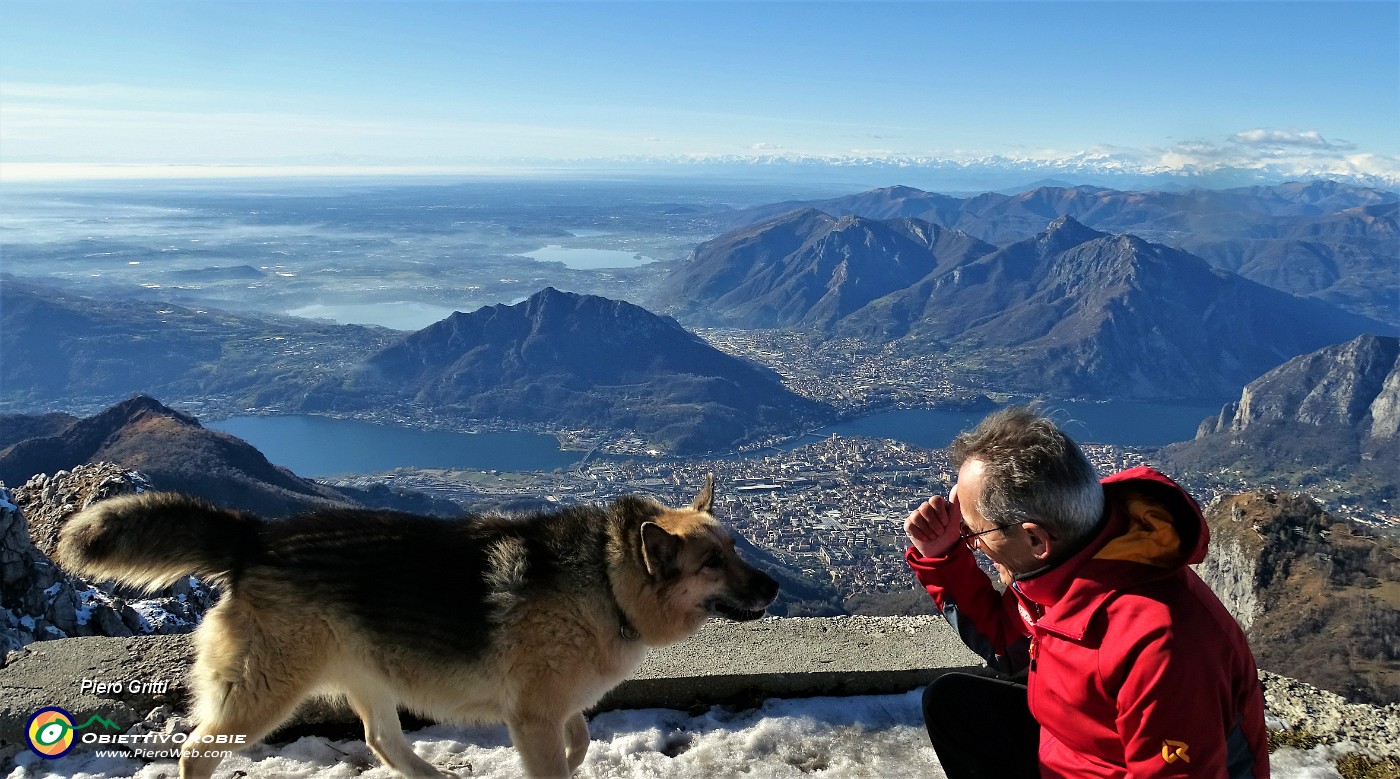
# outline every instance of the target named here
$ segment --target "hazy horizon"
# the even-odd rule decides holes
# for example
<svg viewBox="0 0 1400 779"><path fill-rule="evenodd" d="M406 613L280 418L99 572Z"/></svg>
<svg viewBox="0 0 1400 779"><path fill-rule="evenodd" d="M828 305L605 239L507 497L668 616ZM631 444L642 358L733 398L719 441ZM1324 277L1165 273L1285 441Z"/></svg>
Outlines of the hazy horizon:
<svg viewBox="0 0 1400 779"><path fill-rule="evenodd" d="M1088 182L1179 177L1211 186L1325 177L1374 186L1400 187L1400 71L1400 6L1386 2L863 2L701 3L295 2L125 3L12 0L0 9L0 181L382 175L535 175L539 172L783 176L971 188L1008 186L1008 179L1072 176ZM914 181L888 180L897 171L908 171Z"/></svg>

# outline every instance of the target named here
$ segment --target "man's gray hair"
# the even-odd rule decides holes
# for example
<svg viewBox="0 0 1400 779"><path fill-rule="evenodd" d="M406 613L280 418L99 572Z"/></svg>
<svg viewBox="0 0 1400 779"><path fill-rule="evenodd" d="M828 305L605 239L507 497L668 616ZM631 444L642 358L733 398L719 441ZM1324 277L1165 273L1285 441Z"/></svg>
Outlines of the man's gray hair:
<svg viewBox="0 0 1400 779"><path fill-rule="evenodd" d="M1094 532L1104 510L1103 491L1094 469L1077 444L1034 406L1008 406L985 417L975 429L959 434L948 449L953 467L958 468L972 458L983 463L983 485L977 509L987 520L999 526L1012 526L1024 522L1035 522L1063 542L1072 543Z"/></svg>

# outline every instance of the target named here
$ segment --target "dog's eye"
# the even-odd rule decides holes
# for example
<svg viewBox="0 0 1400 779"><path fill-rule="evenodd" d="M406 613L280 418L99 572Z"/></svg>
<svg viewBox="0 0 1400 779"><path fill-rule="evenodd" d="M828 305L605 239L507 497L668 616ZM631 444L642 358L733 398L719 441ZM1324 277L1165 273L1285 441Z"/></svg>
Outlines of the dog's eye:
<svg viewBox="0 0 1400 779"><path fill-rule="evenodd" d="M702 564L703 568L720 568L723 564L723 557L717 552L711 552L704 560Z"/></svg>

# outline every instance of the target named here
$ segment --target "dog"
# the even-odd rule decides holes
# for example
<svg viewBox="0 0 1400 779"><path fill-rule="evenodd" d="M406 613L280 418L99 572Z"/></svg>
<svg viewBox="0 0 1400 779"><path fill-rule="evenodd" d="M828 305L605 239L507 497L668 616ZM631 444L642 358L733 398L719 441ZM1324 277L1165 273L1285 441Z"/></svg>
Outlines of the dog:
<svg viewBox="0 0 1400 779"><path fill-rule="evenodd" d="M450 777L413 752L399 724L399 706L442 723L505 723L529 777L568 777L581 764L590 743L584 712L639 665L647 648L684 640L713 615L741 621L759 619L776 598L779 583L738 556L733 537L711 516L714 482L711 474L691 506L673 509L649 498L627 495L605 505L583 505L525 515L471 515L457 522L381 510L324 509L273 522L175 493L143 493L96 503L70 519L61 530L55 558L62 566L80 575L155 591L192 574L222 585L224 595L195 632L196 661L191 671L196 728L187 743L210 743L205 737L244 735L248 744L260 741L312 695L342 695L364 724L366 742L383 763L404 777ZM186 749L179 762L180 779L208 779L221 760Z"/></svg>

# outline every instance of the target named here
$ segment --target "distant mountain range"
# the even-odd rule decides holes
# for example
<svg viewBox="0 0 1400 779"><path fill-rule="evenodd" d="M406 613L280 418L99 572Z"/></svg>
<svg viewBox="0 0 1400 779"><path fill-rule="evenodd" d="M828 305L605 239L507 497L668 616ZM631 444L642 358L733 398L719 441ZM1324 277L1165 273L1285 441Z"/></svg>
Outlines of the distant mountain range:
<svg viewBox="0 0 1400 779"><path fill-rule="evenodd" d="M1370 331L1384 332L1389 326L1314 300L1296 297L1215 268L1185 252L1130 236L1100 233L1067 216L1058 217L1038 234L996 249L964 233L906 216L885 220L832 216L803 208L704 243L667 283L677 314L690 322L747 327L800 326L874 342L896 340L913 350L957 355L967 364L966 375L1008 390L1101 398L1221 398L1285 359ZM908 189L882 191L887 214L911 210L916 193Z"/></svg>
<svg viewBox="0 0 1400 779"><path fill-rule="evenodd" d="M417 404L468 418L502 418L571 428L586 427L635 432L671 452L691 453L724 449L758 437L791 431L832 416L828 408L787 391L772 370L720 352L669 318L658 316L630 303L546 288L520 304L488 306L471 313L456 313L369 357L344 383L325 384L312 391L306 402L308 410L352 407L381 398Z"/></svg>
<svg viewBox="0 0 1400 779"><path fill-rule="evenodd" d="M1167 468L1207 472L1227 469L1249 483L1273 483L1289 489L1341 489L1344 496L1392 500L1400 499L1395 467L1400 460L1400 338L1367 335L1288 360L1245 386L1238 400L1225 405L1218 416L1204 421L1195 439L1166 447L1160 455Z"/></svg>
<svg viewBox="0 0 1400 779"><path fill-rule="evenodd" d="M1010 157L1001 155L959 158L918 155L861 154L813 155L788 152L766 152L738 155L641 156L570 161L587 169L738 178L743 181L760 168L765 177L818 182L911 180L948 191L1004 190L1031 180L1058 178L1121 188L1177 190L1271 185L1292 181L1333 180L1356 186L1395 189L1400 186L1400 178L1383 164L1371 170L1337 159L1284 159L1265 162L1256 158L1242 164L1212 151L1192 161L1193 151L1175 154L1169 165L1160 153L1095 149L1047 158Z"/></svg>
<svg viewBox="0 0 1400 779"><path fill-rule="evenodd" d="M1241 230L1240 217L1248 220L1248 226L1277 219L1325 217L1358 209L1380 209L1372 215L1393 214L1400 196L1388 190L1351 186L1329 180L1220 190L1156 191L1126 191L1093 186L1046 185L1012 193L991 192L960 198L897 185L820 201L788 201L744 209L731 216L736 223L751 224L802 208L811 208L836 216L854 215L877 219L911 217L959 229L995 244L1024 237L1055 217L1068 216L1102 230L1129 231L1156 238L1156 233L1202 232L1217 233ZM1286 222L1273 223L1276 230L1287 230Z"/></svg>
<svg viewBox="0 0 1400 779"><path fill-rule="evenodd" d="M962 199L899 185L822 201L791 201L746 209L733 215L731 223L738 227L752 226L800 209L814 209L830 215L885 220L908 217L961 231L998 246L1040 233L1047 223L1066 215L1098 231L1129 234L1191 252L1218 267L1294 294L1314 297L1393 325L1400 325L1400 312L1394 306L1399 279L1394 260L1400 253L1400 200L1394 192L1322 181L1262 187L1178 192L1113 190L1090 186L1047 186L1013 194L987 193Z"/></svg>

